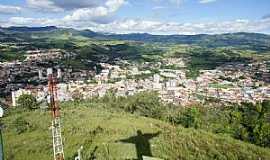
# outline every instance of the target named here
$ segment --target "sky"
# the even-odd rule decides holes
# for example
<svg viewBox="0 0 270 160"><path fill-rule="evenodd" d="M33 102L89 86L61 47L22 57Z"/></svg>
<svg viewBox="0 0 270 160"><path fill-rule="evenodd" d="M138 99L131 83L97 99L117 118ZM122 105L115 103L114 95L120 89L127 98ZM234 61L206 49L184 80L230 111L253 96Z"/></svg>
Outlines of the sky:
<svg viewBox="0 0 270 160"><path fill-rule="evenodd" d="M89 29L94 31L110 33L135 33L166 34L185 34L189 35L200 34L214 34L240 32L254 32L270 34L270 0L0 0L0 26L4 27L15 26L29 26L33 27L48 26L54 26L67 28L84 29Z"/></svg>

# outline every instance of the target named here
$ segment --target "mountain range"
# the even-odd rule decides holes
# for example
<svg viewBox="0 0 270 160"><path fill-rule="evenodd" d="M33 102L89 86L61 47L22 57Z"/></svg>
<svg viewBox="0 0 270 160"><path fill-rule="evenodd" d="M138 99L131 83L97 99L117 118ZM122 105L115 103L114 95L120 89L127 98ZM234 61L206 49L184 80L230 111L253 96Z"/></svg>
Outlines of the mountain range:
<svg viewBox="0 0 270 160"><path fill-rule="evenodd" d="M120 34L104 33L96 32L89 30L78 30L70 28L58 28L54 26L47 26L45 27L10 27L6 28L0 27L0 40L3 42L7 38L11 39L18 36L23 39L30 36L32 34L50 34L69 33L73 35L83 36L84 37L98 39L111 39L115 40L136 41L152 43L172 43L183 44L196 45L208 47L237 47L241 46L248 49L258 50L270 50L270 35L258 33L249 33L245 32L231 33L219 34L211 35L207 34L191 35L154 35L146 33L140 33Z"/></svg>

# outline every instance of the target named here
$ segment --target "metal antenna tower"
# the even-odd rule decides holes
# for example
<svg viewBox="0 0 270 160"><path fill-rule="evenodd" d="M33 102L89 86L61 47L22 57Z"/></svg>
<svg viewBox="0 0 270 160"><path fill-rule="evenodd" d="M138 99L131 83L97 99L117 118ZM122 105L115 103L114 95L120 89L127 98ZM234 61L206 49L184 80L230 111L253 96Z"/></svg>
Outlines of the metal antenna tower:
<svg viewBox="0 0 270 160"><path fill-rule="evenodd" d="M49 101L49 108L51 109L52 115L52 132L53 144L54 160L64 160L64 151L61 133L60 113L60 110L57 98L57 89L56 80L53 76L52 72L48 74L48 83Z"/></svg>

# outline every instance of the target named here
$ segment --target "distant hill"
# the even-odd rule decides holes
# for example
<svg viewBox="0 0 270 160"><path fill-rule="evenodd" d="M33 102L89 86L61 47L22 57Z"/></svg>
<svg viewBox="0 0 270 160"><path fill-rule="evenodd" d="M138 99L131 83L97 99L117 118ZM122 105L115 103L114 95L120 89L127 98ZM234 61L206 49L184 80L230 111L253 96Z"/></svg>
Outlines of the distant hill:
<svg viewBox="0 0 270 160"><path fill-rule="evenodd" d="M50 31L55 30L58 28L54 26L38 27L19 27L11 26L13 27L4 28L0 28L0 30L14 32L37 32Z"/></svg>
<svg viewBox="0 0 270 160"><path fill-rule="evenodd" d="M21 42L26 42L27 45L20 49L12 48L3 51L0 55L0 61L4 61L19 60L23 59L24 51L34 49L48 49L57 48L66 50L66 51L75 53L77 55L71 59L66 59L59 62L65 66L82 69L89 68L93 68L97 62L114 63L119 60L130 60L133 62L152 61L160 61L163 57L170 56L182 58L186 59L187 69L193 74L187 74L192 77L198 75L200 69L214 69L219 66L228 63L250 63L254 60L270 60L270 35L255 33L243 33L245 32L211 35L204 34L194 35L153 35L145 33L141 34L136 33L130 34L117 34L101 33L88 30L78 30L70 28L59 28L52 26L47 27L18 27L0 28L0 42L16 42L20 45Z"/></svg>
<svg viewBox="0 0 270 160"><path fill-rule="evenodd" d="M260 48L262 50L270 50L270 35L261 34L257 33L250 33L240 32L238 33L231 33L225 34L209 35L205 34L193 35L162 35L140 34L123 34L107 35L108 38L122 40L131 40L136 41L151 42L172 43L184 44L197 45L208 47L226 47L230 46L234 47L238 47L240 46L252 49L256 49Z"/></svg>
<svg viewBox="0 0 270 160"><path fill-rule="evenodd" d="M190 35L153 35L145 33L117 34L107 34L96 32L89 30L77 30L69 28L58 28L54 26L49 26L45 27L18 27L0 28L0 37L4 33L24 35L27 37L29 36L29 33L38 34L36 33L43 34L48 34L48 32L55 34L66 32L76 35L85 37L89 38L123 40L132 41L151 42L170 43L197 45L207 47L238 47L248 49L263 51L270 50L270 35L263 34L257 33L248 33L244 32L234 33L221 34L211 35L206 34Z"/></svg>

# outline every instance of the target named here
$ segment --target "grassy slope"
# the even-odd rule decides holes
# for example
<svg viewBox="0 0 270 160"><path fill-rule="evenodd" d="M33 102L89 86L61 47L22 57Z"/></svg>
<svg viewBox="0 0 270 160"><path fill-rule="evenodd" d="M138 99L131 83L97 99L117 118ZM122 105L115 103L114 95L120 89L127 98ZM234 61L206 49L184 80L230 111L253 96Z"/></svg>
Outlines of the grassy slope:
<svg viewBox="0 0 270 160"><path fill-rule="evenodd" d="M136 158L136 150L133 144L121 143L115 141L125 139L135 135L138 129L145 133L156 133L161 130L161 134L150 141L153 155L164 159L175 159L192 160L203 159L207 160L212 159L241 159L245 160L264 159L270 159L270 149L266 149L238 141L228 137L219 136L202 131L197 131L193 129L186 129L181 127L175 128L164 122L148 118L122 113L112 113L103 109L98 109L81 107L76 109L72 106L63 108L63 131L65 150L65 155L66 159L71 159L76 154L76 150L83 144L84 148L83 154L85 159L112 159L132 159ZM6 125L6 129L4 130L5 152L6 160L45 160L52 159L52 154L51 133L49 129L50 123L50 116L48 112L38 111L32 112L15 112L4 118L3 121ZM18 135L15 131L13 121L18 117L23 117L29 124L29 129L25 132Z"/></svg>

